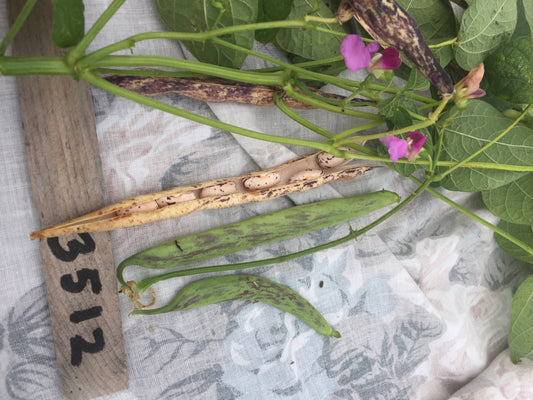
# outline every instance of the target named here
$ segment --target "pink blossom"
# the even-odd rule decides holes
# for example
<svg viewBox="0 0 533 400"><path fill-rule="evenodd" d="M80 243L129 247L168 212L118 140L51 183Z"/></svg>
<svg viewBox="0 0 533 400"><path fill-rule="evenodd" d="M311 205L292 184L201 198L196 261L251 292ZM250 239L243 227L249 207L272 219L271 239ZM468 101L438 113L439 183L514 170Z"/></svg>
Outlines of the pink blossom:
<svg viewBox="0 0 533 400"><path fill-rule="evenodd" d="M456 86L457 90L463 92L461 95L470 99L478 98L483 96L487 93L479 87L484 75L484 64L480 63L477 67L473 68Z"/></svg>
<svg viewBox="0 0 533 400"><path fill-rule="evenodd" d="M408 157L408 161L413 161L423 146L427 138L428 137L417 131L412 131L407 134L407 139L402 139L395 136L389 136L378 139L386 148L387 146L391 161L395 162L402 157Z"/></svg>
<svg viewBox="0 0 533 400"><path fill-rule="evenodd" d="M356 35L347 35L343 40L341 44L341 53L348 69L352 71L357 71L361 69L367 68L371 71L375 70L392 69L398 68L401 64L401 60L398 51L391 47L384 49L381 53L377 53L379 46L379 42L373 42L366 45L360 36Z"/></svg>

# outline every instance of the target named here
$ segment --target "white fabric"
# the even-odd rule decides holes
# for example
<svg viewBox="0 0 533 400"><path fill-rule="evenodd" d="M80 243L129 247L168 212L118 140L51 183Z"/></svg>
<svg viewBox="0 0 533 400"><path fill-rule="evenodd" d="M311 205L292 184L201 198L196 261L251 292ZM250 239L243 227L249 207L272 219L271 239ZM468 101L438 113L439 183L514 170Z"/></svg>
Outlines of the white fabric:
<svg viewBox="0 0 533 400"><path fill-rule="evenodd" d="M122 318L130 378L130 390L104 397L109 400L165 399L532 399L532 364L512 365L506 344L512 294L525 275L522 264L505 255L495 244L491 232L428 194L424 194L401 213L354 242L282 264L258 268L249 271L292 287L306 298L343 334L341 340L321 336L292 316L265 304L223 303L184 312L142 317L128 317L132 305L125 296L121 297ZM0 288L4 300L0 304L0 399L58 399L59 393L37 241L28 241L28 233L39 228L31 193L14 77L0 77L0 126L2 141L0 152L0 241L1 245ZM275 165L311 151L256 141L213 129L138 105L94 89L95 116L102 160L106 204L134 195L211 179L239 175ZM384 168L350 182L337 183L314 191L273 201L193 214L182 218L111 233L116 264L137 251L178 236L207 229L294 204L385 189L396 191L404 198L415 188L411 182ZM294 137L310 136L276 109L230 104L208 104L178 96L168 96L164 99L182 108L255 130ZM121 9L91 46L90 51L138 32L164 29L151 2L129 1ZM265 258L306 248L347 234L348 224L206 262L200 265ZM138 45L133 54L162 54L183 58L191 57L179 44L152 40ZM334 132L353 126L352 119L307 111L302 114ZM483 208L478 194L446 193L455 200L495 223L495 219ZM172 298L179 288L198 277L188 277L163 283L157 287L160 303ZM88 27L111 1L85 2ZM7 31L4 0L0 2L0 36ZM378 213L351 222L354 229L366 225ZM145 271L128 272L128 280L143 277ZM249 58L246 67L260 65Z"/></svg>

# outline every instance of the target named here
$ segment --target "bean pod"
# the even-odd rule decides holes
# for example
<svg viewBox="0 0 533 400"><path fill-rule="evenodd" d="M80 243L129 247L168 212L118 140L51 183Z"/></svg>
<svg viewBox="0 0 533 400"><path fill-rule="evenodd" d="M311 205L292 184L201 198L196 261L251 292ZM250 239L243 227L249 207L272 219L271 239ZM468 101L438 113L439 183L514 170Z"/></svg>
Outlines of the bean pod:
<svg viewBox="0 0 533 400"><path fill-rule="evenodd" d="M154 309L137 309L132 314L155 314L174 311L180 311L232 300L242 300L267 303L292 314L303 321L320 334L340 338L339 332L334 330L316 308L311 305L308 301L293 290L270 280L261 277L246 275L229 275L231 276L216 277L204 279L191 283L181 290L175 298L166 306Z"/></svg>
<svg viewBox="0 0 533 400"><path fill-rule="evenodd" d="M328 183L356 178L378 166L374 165L353 165L343 166L350 160L335 157L325 152L319 152L269 169L252 173L238 177L214 180L182 187L178 187L155 193L137 196L103 208L70 221L30 234L30 239L53 237L68 234L110 230L135 226L169 218L178 217L202 210L224 208L247 203L271 200L291 193L307 191Z"/></svg>
<svg viewBox="0 0 533 400"><path fill-rule="evenodd" d="M399 196L395 193L386 190L353 197L333 199L287 208L271 213L257 216L247 220L215 228L204 232L187 235L168 241L135 254L121 262L117 269L117 276L121 284L126 285L122 276L124 268L131 265L137 265L145 268L156 269L164 269L183 265L204 260L269 243L294 237L351 220L399 201Z"/></svg>

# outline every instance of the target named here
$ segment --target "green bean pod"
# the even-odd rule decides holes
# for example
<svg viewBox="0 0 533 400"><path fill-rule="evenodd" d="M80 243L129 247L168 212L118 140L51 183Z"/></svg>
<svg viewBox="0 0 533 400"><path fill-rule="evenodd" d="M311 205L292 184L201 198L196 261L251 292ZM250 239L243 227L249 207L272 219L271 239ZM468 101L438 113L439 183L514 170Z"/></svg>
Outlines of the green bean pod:
<svg viewBox="0 0 533 400"><path fill-rule="evenodd" d="M339 332L334 330L317 309L295 291L285 286L261 277L246 275L232 275L226 276L209 278L196 281L183 288L171 302L165 306L154 309L137 309L132 314L155 314L167 312L185 310L226 301L244 300L267 303L292 314L307 324L319 333L327 336L340 337Z"/></svg>
<svg viewBox="0 0 533 400"><path fill-rule="evenodd" d="M117 276L120 283L125 286L123 271L127 266L134 265L152 269L164 269L201 261L269 243L290 238L348 221L399 201L399 196L395 193L387 191L381 191L353 197L328 200L292 207L271 213L257 216L247 220L215 228L204 232L187 235L147 249L133 255L121 262L117 269Z"/></svg>

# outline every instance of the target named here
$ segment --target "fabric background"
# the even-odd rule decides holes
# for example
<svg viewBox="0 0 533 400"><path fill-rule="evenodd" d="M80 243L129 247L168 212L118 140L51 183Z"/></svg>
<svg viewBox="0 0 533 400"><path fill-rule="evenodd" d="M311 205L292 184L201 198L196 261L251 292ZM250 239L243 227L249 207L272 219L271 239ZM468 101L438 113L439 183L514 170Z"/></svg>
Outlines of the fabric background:
<svg viewBox="0 0 533 400"><path fill-rule="evenodd" d="M424 194L401 213L354 242L285 263L258 268L250 271L291 287L309 300L342 334L341 340L323 337L292 316L268 305L237 302L223 303L184 312L141 317L127 317L132 308L126 296L120 297L131 389L104 398L110 400L153 399L456 399L533 399L533 364L512 365L506 346L512 295L526 275L524 265L505 255L495 244L491 232L428 194ZM0 289L4 299L0 305L0 399L59 399L54 350L37 241L28 241L28 233L40 228L32 198L14 77L0 77L0 188ZM110 203L138 194L212 179L240 175L284 162L310 151L251 140L166 114L93 89L95 112L104 175L105 203ZM391 171L379 170L350 182L338 183L312 191L258 204L250 204L217 211L204 211L178 219L112 232L115 264L133 253L179 235L196 232L296 204L384 189L396 191L404 198L416 187ZM167 96L164 100L187 110L263 132L306 138L310 135L275 109L231 104L208 104L178 96ZM128 1L91 45L90 51L138 32L163 29L152 1ZM266 258L306 248L347 234L347 224L223 257L199 265ZM162 54L183 58L192 58L182 46L172 42L152 41L137 45L134 54ZM354 120L306 110L302 115L335 132L353 126ZM494 223L494 217L484 210L477 194L446 193L453 199ZM158 297L162 304L194 278L183 278L157 285ZM88 27L111 1L94 0L85 5ZM8 30L4 1L0 0L0 36ZM355 229L371 221L376 214L351 222ZM244 67L263 66L260 61L248 59ZM131 280L143 276L143 271L134 270ZM260 47L259 51L275 53L275 49ZM356 73L344 74L359 79Z"/></svg>

